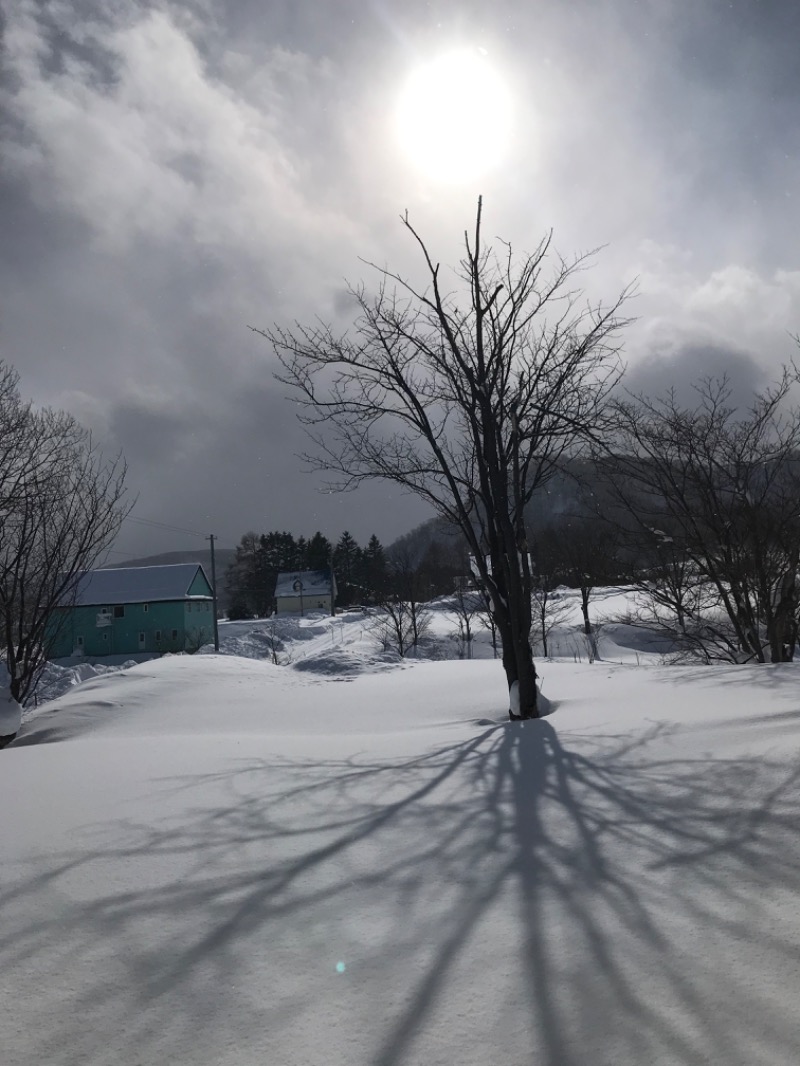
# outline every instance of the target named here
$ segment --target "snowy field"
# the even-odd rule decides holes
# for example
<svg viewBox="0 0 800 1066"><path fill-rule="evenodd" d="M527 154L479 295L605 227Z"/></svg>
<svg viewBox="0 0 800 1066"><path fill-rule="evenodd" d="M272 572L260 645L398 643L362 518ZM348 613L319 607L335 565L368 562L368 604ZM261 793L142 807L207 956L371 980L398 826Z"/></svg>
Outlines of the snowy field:
<svg viewBox="0 0 800 1066"><path fill-rule="evenodd" d="M455 659L452 618L441 604L421 658L398 664L377 645L370 620L359 615L223 625L223 653L168 657L89 678L27 716L19 740L0 754L2 925L0 929L0 1062L5 1066L318 1066L643 1066L647 1064L795 1065L800 1047L800 673L796 666L668 667L645 633L610 621L601 632L601 660L589 664L573 617L558 630L559 660L539 663L550 714L540 721L509 723L503 674L483 634L473 662Z"/></svg>
<svg viewBox="0 0 800 1066"><path fill-rule="evenodd" d="M312 674L350 678L364 672L397 667L397 653L383 644L379 619L368 612L352 609L332 617L316 612L306 617L278 616L261 620L219 623L220 653L264 660ZM618 621L636 608L635 598L628 589L598 589L592 597L590 613L598 632L597 645L601 659L613 663L662 663L673 650L650 632ZM411 652L413 660L432 660L494 657L490 633L476 618L472 620L473 637L468 646L459 637L459 625L451 597L443 597L429 605L427 631L419 647ZM151 654L132 656L118 656L92 660L71 658L48 664L37 691L36 704L49 702L89 679L126 669L135 663L158 658ZM549 659L559 661L581 662L590 660L590 645L582 630L578 591L565 588L558 593L557 618L549 639ZM202 653L213 653L213 645L206 645Z"/></svg>

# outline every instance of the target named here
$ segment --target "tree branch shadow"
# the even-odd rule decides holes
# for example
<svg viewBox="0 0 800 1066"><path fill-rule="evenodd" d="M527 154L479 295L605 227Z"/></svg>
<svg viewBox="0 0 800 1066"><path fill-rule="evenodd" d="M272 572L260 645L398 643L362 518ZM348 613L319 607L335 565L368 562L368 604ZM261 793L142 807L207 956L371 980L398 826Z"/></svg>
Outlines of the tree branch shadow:
<svg viewBox="0 0 800 1066"><path fill-rule="evenodd" d="M546 720L478 726L471 737L409 757L318 761L248 760L217 773L153 783L166 803L177 796L181 814L154 825L115 821L102 828L109 841L65 854L41 872L0 892L0 906L53 889L83 867L173 863L176 873L148 886L117 886L70 907L69 920L89 957L93 938L108 936L134 943L136 930L153 925L168 942L137 946L127 962L145 1013L189 990L200 967L213 966L217 996L202 1006L209 1027L225 1011L232 982L254 941L289 927L329 925L359 907L364 916L384 914L381 934L359 942L366 964L377 965L392 952L391 966L408 973L408 987L387 1025L373 1034L372 1066L394 1066L413 1061L420 1042L437 1024L477 942L484 950L501 913L515 936L497 946L497 965L514 964L513 1004L525 1004L525 1038L532 1060L552 1066L579 1066L589 1046L607 1046L595 1061L650 1061L655 1048L665 1062L746 1061L749 1053L726 1014L709 1013L695 993L691 963L673 947L672 915L720 943L748 941L748 918L761 892L799 887L800 863L793 840L800 820L800 771L779 759L664 758L669 727L658 725L634 734L600 738L560 733ZM0 929L0 965L10 972L42 953L60 932L63 915ZM766 999L758 1005L769 1020L772 1062L792 1061L794 1036L776 1007ZM90 983L79 1006L95 1009L115 992ZM734 975L717 976L734 1014L739 993ZM658 997L650 994L652 969L657 968ZM774 951L796 952L776 938Z"/></svg>

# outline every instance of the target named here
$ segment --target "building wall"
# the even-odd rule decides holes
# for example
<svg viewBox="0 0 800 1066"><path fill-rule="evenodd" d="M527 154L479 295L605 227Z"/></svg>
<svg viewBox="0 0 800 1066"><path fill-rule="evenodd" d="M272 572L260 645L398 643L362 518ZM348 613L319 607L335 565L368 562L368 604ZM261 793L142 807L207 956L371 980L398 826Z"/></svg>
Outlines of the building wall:
<svg viewBox="0 0 800 1066"><path fill-rule="evenodd" d="M192 582L188 591L188 596L204 596L211 597L213 594L210 584L205 578L202 572L199 569Z"/></svg>
<svg viewBox="0 0 800 1066"><path fill-rule="evenodd" d="M66 620L57 626L58 632L48 652L48 658L66 658L79 649L88 657L126 654L176 652L193 649L192 630L200 627L196 624L202 619L213 629L212 611L208 601L193 601L189 613L187 600L142 604L126 604L122 609L111 606L82 606L66 609ZM111 620L105 625L97 625L100 614ZM208 606L206 611L200 611L201 604Z"/></svg>
<svg viewBox="0 0 800 1066"><path fill-rule="evenodd" d="M213 620L213 605L211 601L205 600L195 600L185 602L183 625L184 629L186 650L195 651L204 644L212 643L214 639Z"/></svg>
<svg viewBox="0 0 800 1066"><path fill-rule="evenodd" d="M303 595L302 600L302 610L304 614L321 610L331 613L331 596L327 595ZM277 597L276 601L278 614L301 614L301 598L297 596L287 597Z"/></svg>

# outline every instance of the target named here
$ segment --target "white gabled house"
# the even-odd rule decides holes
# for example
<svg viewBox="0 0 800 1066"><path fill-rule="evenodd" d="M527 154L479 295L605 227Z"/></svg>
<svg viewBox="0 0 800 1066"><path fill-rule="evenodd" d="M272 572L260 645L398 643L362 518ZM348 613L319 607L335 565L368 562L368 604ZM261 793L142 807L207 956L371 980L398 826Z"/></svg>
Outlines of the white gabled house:
<svg viewBox="0 0 800 1066"><path fill-rule="evenodd" d="M275 592L276 612L280 614L296 614L303 615L309 612L323 611L333 615L336 595L336 586L335 577L332 570L323 570L282 572L278 575Z"/></svg>

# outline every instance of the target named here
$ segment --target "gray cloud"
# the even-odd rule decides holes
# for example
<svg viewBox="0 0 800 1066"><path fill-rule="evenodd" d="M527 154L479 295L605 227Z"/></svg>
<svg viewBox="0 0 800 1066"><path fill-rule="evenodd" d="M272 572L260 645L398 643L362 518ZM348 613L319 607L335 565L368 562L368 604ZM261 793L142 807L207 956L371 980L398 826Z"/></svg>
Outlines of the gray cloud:
<svg viewBox="0 0 800 1066"><path fill-rule="evenodd" d="M766 374L752 354L710 344L684 344L668 355L653 355L639 362L625 377L624 384L629 392L649 398L661 398L672 390L679 404L693 407L698 398L694 387L704 379L719 381L726 380L730 388L730 401L733 406L747 408L755 392L764 387Z"/></svg>
<svg viewBox="0 0 800 1066"><path fill-rule="evenodd" d="M234 545L245 530L291 529L309 536L318 529L334 540L347 528L363 544L373 532L388 544L402 531L424 520L430 514L420 503L396 490L365 488L353 493L331 495L323 491L322 477L307 470L297 457L308 449L308 442L297 420L293 403L273 389L268 375L226 396L219 404L198 408L176 420L157 396L145 397L134 403L123 403L110 412L111 436L123 446L131 468L133 489L140 492L141 504L134 513L141 517L217 534L223 544ZM126 527L120 543L133 550L149 533L133 523ZM167 549L181 546L183 538L159 534ZM158 476L146 483L137 483L139 470L158 471Z"/></svg>
<svg viewBox="0 0 800 1066"><path fill-rule="evenodd" d="M388 541L426 516L425 508L386 488L339 498L321 495L293 457L305 444L292 407L273 380L274 357L248 328L320 317L344 325L353 313L342 282L370 278L359 257L415 274L418 262L396 219L406 206L442 262L455 262L479 192L485 193L488 229L525 249L552 225L563 252L608 244L586 282L592 295L612 296L634 275L640 275L639 320L626 339L630 384L651 391L725 368L742 397L795 351L788 332L800 330L800 265L795 236L800 226L799 69L794 58L800 14L796 3L663 0L526 4L519 0L312 3L206 0L189 3L20 0L6 12L0 82L1 355L19 367L24 389L38 401L67 406L127 455L142 517L221 532L232 542L248 527L377 533ZM483 181L443 187L399 155L391 125L398 88L415 62L458 44L480 45L504 73L515 95L513 151ZM130 525L124 548L180 547ZM492 154L492 129L481 129L474 138Z"/></svg>

